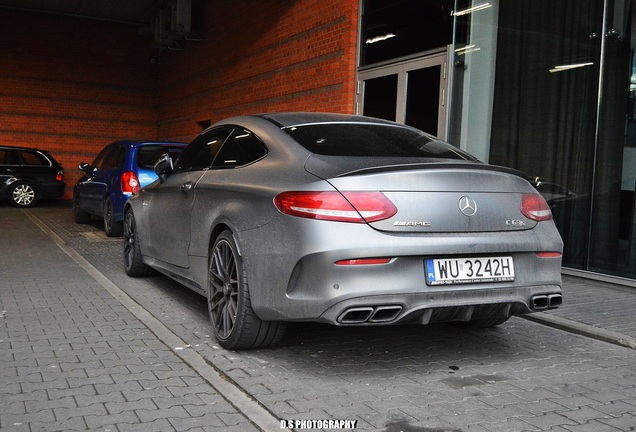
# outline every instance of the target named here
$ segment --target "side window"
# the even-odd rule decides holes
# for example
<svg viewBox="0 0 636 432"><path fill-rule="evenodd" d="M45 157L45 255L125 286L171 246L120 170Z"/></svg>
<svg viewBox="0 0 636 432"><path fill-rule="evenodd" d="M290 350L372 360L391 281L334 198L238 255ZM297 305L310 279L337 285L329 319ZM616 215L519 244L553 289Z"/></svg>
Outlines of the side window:
<svg viewBox="0 0 636 432"><path fill-rule="evenodd" d="M21 154L24 165L37 166L48 166L49 164L48 160L44 156L39 153L22 151Z"/></svg>
<svg viewBox="0 0 636 432"><path fill-rule="evenodd" d="M123 157L122 153L126 150L120 145L114 145L110 150L105 157L102 165L101 170L111 170L115 169L120 168L119 164L121 160L123 163Z"/></svg>
<svg viewBox="0 0 636 432"><path fill-rule="evenodd" d="M183 147L159 145L144 145L146 146L139 147L137 151L137 166L140 168L148 169L152 170L155 164L158 160L160 156L166 153L174 160L176 160L183 149Z"/></svg>
<svg viewBox="0 0 636 432"><path fill-rule="evenodd" d="M201 135L191 142L183 151L176 164L175 171L199 170L209 168L212 164L214 158L232 129L230 128L222 128L212 130Z"/></svg>
<svg viewBox="0 0 636 432"><path fill-rule="evenodd" d="M246 165L255 161L263 157L267 154L267 149L263 143L250 131L240 128L236 128L220 150L214 161L213 167L226 167L231 168Z"/></svg>
<svg viewBox="0 0 636 432"><path fill-rule="evenodd" d="M125 146L119 146L119 149L116 160L116 168L118 169L122 169L125 167L126 159L126 152L131 150Z"/></svg>
<svg viewBox="0 0 636 432"><path fill-rule="evenodd" d="M104 161L106 157L110 152L112 148L112 146L108 146L100 152L96 158L93 163L93 167L99 170L103 169Z"/></svg>
<svg viewBox="0 0 636 432"><path fill-rule="evenodd" d="M21 165L21 163L19 153L17 150L5 150L5 155L4 160L0 159L0 162L4 162L4 164L9 165Z"/></svg>
<svg viewBox="0 0 636 432"><path fill-rule="evenodd" d="M9 159L8 154L9 156L9 151L4 149L0 149L0 165L8 165L9 163Z"/></svg>

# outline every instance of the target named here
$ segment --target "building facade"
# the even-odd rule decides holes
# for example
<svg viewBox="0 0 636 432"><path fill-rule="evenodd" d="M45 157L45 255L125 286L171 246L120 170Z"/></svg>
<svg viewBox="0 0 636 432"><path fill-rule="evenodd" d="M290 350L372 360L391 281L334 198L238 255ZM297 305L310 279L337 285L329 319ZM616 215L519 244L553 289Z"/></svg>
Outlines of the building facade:
<svg viewBox="0 0 636 432"><path fill-rule="evenodd" d="M636 124L634 108L636 81L634 10L631 0L544 0L522 1L500 0L412 0L400 1L362 0L356 112L396 120L427 130L472 153L485 162L516 168L526 173L548 200L565 244L563 263L565 268L629 279L636 279Z"/></svg>

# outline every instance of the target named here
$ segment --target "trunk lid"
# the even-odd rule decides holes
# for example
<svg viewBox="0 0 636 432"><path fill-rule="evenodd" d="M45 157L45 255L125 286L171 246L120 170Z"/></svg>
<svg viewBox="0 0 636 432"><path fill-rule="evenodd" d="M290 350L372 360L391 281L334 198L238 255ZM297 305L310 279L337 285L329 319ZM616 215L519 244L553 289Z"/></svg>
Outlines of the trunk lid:
<svg viewBox="0 0 636 432"><path fill-rule="evenodd" d="M522 193L537 193L528 182L511 170L479 163L465 162L441 163L437 162L405 165L368 166L364 168L358 165L353 170L325 179L340 191L380 191L399 209L393 217L368 224L379 231L399 233L455 233L513 231L533 228L537 222L527 218L521 212ZM321 163L312 164L308 161L307 170L319 176ZM333 164L330 170L333 175Z"/></svg>

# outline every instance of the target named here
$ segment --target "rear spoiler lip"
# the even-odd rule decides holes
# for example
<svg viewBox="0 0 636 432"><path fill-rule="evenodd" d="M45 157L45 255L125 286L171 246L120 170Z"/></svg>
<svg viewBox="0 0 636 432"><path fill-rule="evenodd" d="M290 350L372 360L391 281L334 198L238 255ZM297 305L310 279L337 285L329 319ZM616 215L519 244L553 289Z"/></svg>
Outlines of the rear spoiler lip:
<svg viewBox="0 0 636 432"><path fill-rule="evenodd" d="M501 172L517 176L529 181L529 177L524 172L511 168L502 166L471 162L434 162L432 163L420 163L406 164L386 165L359 169L338 175L337 177L344 177L358 175L373 174L394 171L398 171L438 169L462 169L479 170Z"/></svg>

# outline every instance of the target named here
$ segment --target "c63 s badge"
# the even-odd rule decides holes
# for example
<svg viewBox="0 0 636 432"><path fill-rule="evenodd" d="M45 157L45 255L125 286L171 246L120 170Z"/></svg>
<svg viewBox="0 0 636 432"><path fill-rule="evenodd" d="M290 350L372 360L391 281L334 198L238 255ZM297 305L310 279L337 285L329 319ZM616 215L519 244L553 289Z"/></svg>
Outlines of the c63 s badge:
<svg viewBox="0 0 636 432"><path fill-rule="evenodd" d="M393 226L417 227L430 227L431 223L430 222L422 221L394 221Z"/></svg>
<svg viewBox="0 0 636 432"><path fill-rule="evenodd" d="M521 220L506 220L506 224L507 226L516 227L520 227L525 226L525 222Z"/></svg>

